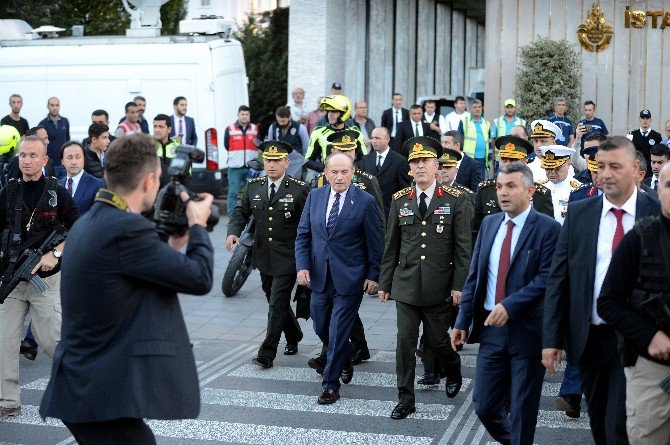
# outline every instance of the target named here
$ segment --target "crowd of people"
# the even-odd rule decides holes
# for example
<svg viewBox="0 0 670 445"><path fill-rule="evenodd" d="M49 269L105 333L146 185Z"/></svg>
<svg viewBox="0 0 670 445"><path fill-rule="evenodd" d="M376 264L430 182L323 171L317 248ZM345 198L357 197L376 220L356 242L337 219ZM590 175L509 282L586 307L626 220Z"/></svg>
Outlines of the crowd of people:
<svg viewBox="0 0 670 445"><path fill-rule="evenodd" d="M466 343L479 343L473 393L474 411L494 439L505 444L533 444L545 371L552 375L566 354L567 364L556 407L571 417L579 417L584 393L593 437L597 444L667 444L670 436L670 315L670 194L669 139L652 130L650 110L640 111L640 127L625 136L610 136L592 101L584 102L584 119L575 126L566 115L567 100L556 97L554 115L528 123L517 115L515 99L504 100L505 113L491 122L483 118L483 103L458 96L452 113L440 115L433 100L403 108L403 95L394 92L391 107L383 112L379 127L367 115L366 101L350 102L337 81L313 112L307 109L302 88L293 89L292 102L276 109L276 119L261 144L248 106L240 105L236 121L226 128L223 141L228 153L228 223L226 247L232 251L252 215L256 221L253 256L269 306L266 336L253 362L263 369L272 369L283 333L286 355L296 355L303 333L291 305L293 290L309 300L309 316L324 349L306 364L324 377L318 404L337 403L342 385L354 381L354 366L371 358L358 312L365 293L396 304L397 322L396 368L399 400L389 416L400 421L415 412L415 356L420 355L425 370L418 385L435 385L445 378L446 397L457 398L463 383L459 352ZM109 279L123 281L129 267L142 262L141 255L157 242L148 234L152 229L114 212L139 213L150 208L164 177L165 166L180 143L198 144L185 97L174 98L174 115L158 114L153 120L153 139L144 116L146 100L139 96L125 105L125 116L111 135L107 111L94 110L86 141L70 141L68 120L59 114L59 98L48 98L49 115L34 129L20 116L21 96L11 95L12 113L4 118L0 138L7 185L0 194L4 282L16 265L16 253L56 230L77 238L66 246L80 253L70 261L63 242L49 246L32 272L42 278L48 290L40 292L29 282L21 282L0 307L0 419L21 415L18 352L34 359L38 345L57 361L41 412L63 419L80 443L96 443L96 435L128 430L127 443L151 443L151 433L140 418L196 417L193 393L183 410L163 408L163 397L142 387L100 416L63 412L57 400L103 400L107 391L97 386L74 396L70 388L82 380L71 352L95 347L95 327L82 325L85 310L101 310L97 305L77 306L94 282L87 279L81 288L60 283L61 256L65 275L82 268L96 272L97 257L82 253L86 243L111 243L108 234L78 230L77 217L91 225L111 217L123 237L115 240L128 262L108 269ZM211 284L211 248L202 229L205 204L189 203L190 239L169 239L176 250L188 243L188 269L195 282L170 282L177 291L204 293ZM161 308L157 291L147 303L128 308L114 298L112 285L109 292L122 317L165 310L180 333L179 345L154 342L142 349L126 335L116 343L107 331L103 335L116 357L157 353L171 358L162 375L180 368L172 361L188 341L173 308ZM142 278L145 293L170 276L171 267L130 274ZM176 389L198 393L191 354L186 354L188 381ZM248 161L261 158L266 175L249 180ZM19 341L26 313L31 312L35 336ZM132 222L142 242L129 245L125 225ZM167 247L155 250L175 267L180 261ZM287 172L296 152L303 163L294 177ZM131 330L139 338L163 333L141 333L141 322ZM113 326L115 316L106 310L102 321ZM63 303L63 342L61 338L61 296ZM136 382L151 381L137 374Z"/></svg>

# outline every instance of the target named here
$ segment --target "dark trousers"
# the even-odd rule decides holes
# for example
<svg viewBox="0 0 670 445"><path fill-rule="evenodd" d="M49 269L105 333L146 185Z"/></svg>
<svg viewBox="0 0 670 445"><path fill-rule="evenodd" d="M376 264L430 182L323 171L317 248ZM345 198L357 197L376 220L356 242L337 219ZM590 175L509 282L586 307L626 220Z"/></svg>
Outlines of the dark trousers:
<svg viewBox="0 0 670 445"><path fill-rule="evenodd" d="M368 350L368 346L366 340L364 327L360 318L358 312L355 317L354 323L351 330L350 337L351 344L354 352L360 350ZM328 344L324 342L321 353L321 356L325 357L327 354Z"/></svg>
<svg viewBox="0 0 670 445"><path fill-rule="evenodd" d="M580 378L579 373L579 368L577 365L573 365L567 362L566 364L563 381L560 388L559 395L579 395L581 398L582 391L582 387Z"/></svg>
<svg viewBox="0 0 670 445"><path fill-rule="evenodd" d="M579 372L588 408L589 420L593 437L596 445L623 445L628 443L626 428L626 414L625 410L626 384L625 377L618 350L618 340L615 332L609 325L590 325L586 346L579 360Z"/></svg>
<svg viewBox="0 0 670 445"><path fill-rule="evenodd" d="M350 367L350 358L352 349L349 338L354 321L362 300L362 293L357 295L343 295L336 292L329 271L326 284L323 292L312 291L311 304L310 309L315 332L324 344L328 343L327 363L324 369L322 385L324 389L340 390L340 377L345 364Z"/></svg>
<svg viewBox="0 0 670 445"><path fill-rule="evenodd" d="M72 434L79 445L116 445L120 444L129 445L155 445L156 441L152 431L144 422L142 419L130 418L123 418L108 421L98 422L76 423L63 422Z"/></svg>
<svg viewBox="0 0 670 445"><path fill-rule="evenodd" d="M432 372L438 374L442 374L444 371L440 365L435 359L435 357L429 345L426 344L425 339L425 334L421 336L419 348L422 352L421 359L425 372ZM450 313L449 324L452 330L459 312L459 305L452 305L449 310ZM424 325L424 331L426 328Z"/></svg>
<svg viewBox="0 0 670 445"><path fill-rule="evenodd" d="M295 274L272 276L261 273L262 287L269 304L267 326L265 339L261 345L258 355L268 357L273 359L276 357L278 345L283 331L287 344L296 344L302 339L303 335L301 329L291 306L292 290L295 284L296 277Z"/></svg>
<svg viewBox="0 0 670 445"><path fill-rule="evenodd" d="M442 305L430 306L418 306L396 301L397 317L397 331L396 370L398 382L399 403L415 404L414 384L415 376L417 343L419 334L419 326L423 321L427 344L431 347L436 359L443 367L447 373L460 373L460 357L452 348L449 335L449 313Z"/></svg>

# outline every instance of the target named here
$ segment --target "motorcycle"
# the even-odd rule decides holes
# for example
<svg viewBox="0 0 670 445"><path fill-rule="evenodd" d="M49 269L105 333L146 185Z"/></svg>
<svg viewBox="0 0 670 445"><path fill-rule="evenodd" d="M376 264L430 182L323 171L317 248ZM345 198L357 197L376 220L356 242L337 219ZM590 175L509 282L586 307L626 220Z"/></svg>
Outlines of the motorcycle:
<svg viewBox="0 0 670 445"><path fill-rule="evenodd" d="M232 256L228 264L222 280L222 292L227 297L231 297L237 294L248 278L254 268L252 263L253 249L253 242L255 230L255 224L253 214L246 225L240 237L240 241L233 250ZM301 178L305 158L298 151L294 151L289 155L290 165L285 173L297 178ZM257 159L252 159L245 164L252 170L252 177L256 177L264 174L264 168L262 162Z"/></svg>

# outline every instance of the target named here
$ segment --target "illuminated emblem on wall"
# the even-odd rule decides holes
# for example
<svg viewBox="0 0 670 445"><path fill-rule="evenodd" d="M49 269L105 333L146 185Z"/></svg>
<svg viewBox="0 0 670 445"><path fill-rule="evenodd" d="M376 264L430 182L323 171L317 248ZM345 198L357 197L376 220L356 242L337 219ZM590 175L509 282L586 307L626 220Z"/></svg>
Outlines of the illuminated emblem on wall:
<svg viewBox="0 0 670 445"><path fill-rule="evenodd" d="M580 43L587 50L593 52L599 52L605 49L611 41L613 34L613 29L610 24L606 24L603 12L599 2L595 3L588 12L585 23L580 24L577 32Z"/></svg>

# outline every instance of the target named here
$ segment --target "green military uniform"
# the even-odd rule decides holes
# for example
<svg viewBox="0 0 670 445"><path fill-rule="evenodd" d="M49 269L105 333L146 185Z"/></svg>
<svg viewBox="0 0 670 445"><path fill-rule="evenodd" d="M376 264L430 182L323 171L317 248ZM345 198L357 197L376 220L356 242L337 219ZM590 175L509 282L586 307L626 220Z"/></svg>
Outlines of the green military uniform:
<svg viewBox="0 0 670 445"><path fill-rule="evenodd" d="M263 289L270 305L266 338L259 350L259 356L274 359L282 331L284 331L287 343L296 345L302 338L302 332L290 305L291 292L296 280L295 253L295 239L300 218L310 189L304 182L285 175L276 189L274 196L270 199L271 190L269 177L255 178L248 183L241 200L235 208L228 225L228 235L240 236L251 215L255 221L255 228L253 250L253 264L260 270ZM287 155L292 150L289 144L278 141L266 141L259 147L264 153L265 159L272 159L270 151L276 150Z"/></svg>
<svg viewBox="0 0 670 445"><path fill-rule="evenodd" d="M460 358L450 345L449 332L449 314L444 305L452 290L461 290L465 282L470 264L471 248L470 223L472 216L472 204L463 192L453 187L442 185L436 182L434 191L424 215L420 211L420 189L416 186L406 188L393 195L387 226L385 251L382 262L379 286L379 291L388 293L396 301L398 330L396 368L398 376L399 400L401 404L414 404L415 353L417 345L419 324L423 321L428 343L447 373L447 385L457 385L460 390ZM418 158L434 158L443 151L438 142L429 137L417 137L404 142L403 151L409 151L409 163Z"/></svg>

